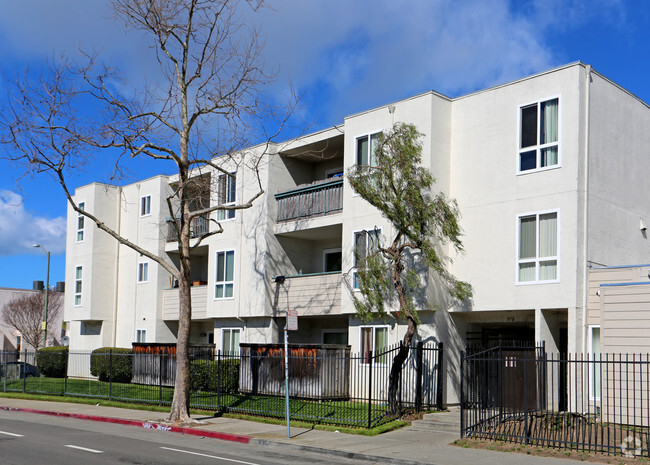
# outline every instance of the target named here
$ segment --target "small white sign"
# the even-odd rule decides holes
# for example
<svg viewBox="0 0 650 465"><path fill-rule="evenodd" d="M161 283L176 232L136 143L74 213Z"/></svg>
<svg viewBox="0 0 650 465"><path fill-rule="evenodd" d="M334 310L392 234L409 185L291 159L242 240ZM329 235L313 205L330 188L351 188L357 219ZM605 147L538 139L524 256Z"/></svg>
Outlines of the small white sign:
<svg viewBox="0 0 650 465"><path fill-rule="evenodd" d="M298 315L297 310L287 310L287 317L286 322L287 330L292 331L297 331L298 329Z"/></svg>

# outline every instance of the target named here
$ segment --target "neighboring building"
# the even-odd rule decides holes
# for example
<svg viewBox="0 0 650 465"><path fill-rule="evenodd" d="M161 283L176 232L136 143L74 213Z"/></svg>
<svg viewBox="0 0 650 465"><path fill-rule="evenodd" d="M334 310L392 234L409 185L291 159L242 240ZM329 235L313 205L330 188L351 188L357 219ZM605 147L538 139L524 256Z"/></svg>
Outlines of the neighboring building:
<svg viewBox="0 0 650 465"><path fill-rule="evenodd" d="M423 163L437 178L436 188L459 202L465 254L452 257L451 273L473 285L475 295L470 302L452 303L432 278L426 276L428 304L421 311L420 340L445 342L448 379L447 402L457 402L459 353L469 344L487 344L497 340L544 341L548 351L586 352L588 272L591 262L604 264L642 262L649 248L638 222L650 220L650 205L645 194L646 175L650 170L650 109L647 104L582 63L577 63L458 98L449 98L432 91L345 118L343 124L273 147L276 154L260 167L265 194L248 210L214 212L225 231L206 239L193 251L192 342L216 344L221 350L237 350L239 342L280 342L287 308L298 310L300 330L290 335L293 343L349 343L354 351L376 350L401 340L406 326L393 319L364 324L356 317L348 289L354 286L354 248L367 247L376 228L386 240L392 239L393 229L380 214L352 191L341 174L356 163L373 164L372 149L375 134L390 129L394 122L413 123L423 135ZM70 292L66 295L65 320L70 322L70 348L88 350L103 346L129 346L134 342L175 342L178 317L178 293L165 270L111 239L69 208L66 277ZM175 178L159 176L120 188L96 183L77 188L74 199L132 241L176 262L176 242L168 242L166 197ZM246 198L251 174L241 169L234 184L214 172L210 181L215 193L204 202L228 202ZM194 226L197 235L212 225L198 220Z"/></svg>
<svg viewBox="0 0 650 465"><path fill-rule="evenodd" d="M21 333L17 329L5 325L0 318L0 351L33 351L35 348L23 340ZM63 324L63 318L64 312L62 308L54 321L50 319L48 332L50 336L48 339L48 346L57 345L61 344L62 338L65 334L65 328ZM0 317L4 310L5 305L16 299L23 297L23 296L43 291L36 290L9 288L0 288ZM59 287L62 289L62 282ZM57 292L52 289L52 293Z"/></svg>

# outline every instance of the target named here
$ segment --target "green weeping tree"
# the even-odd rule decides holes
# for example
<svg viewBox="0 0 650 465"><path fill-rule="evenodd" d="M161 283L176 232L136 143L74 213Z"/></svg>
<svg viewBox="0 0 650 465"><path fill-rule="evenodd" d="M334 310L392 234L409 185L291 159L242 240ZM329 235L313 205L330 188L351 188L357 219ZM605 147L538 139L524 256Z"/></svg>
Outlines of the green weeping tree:
<svg viewBox="0 0 650 465"><path fill-rule="evenodd" d="M456 201L448 198L442 193L433 193L434 177L421 163L421 135L413 124L396 123L390 132L380 135L372 156L372 166L358 165L349 170L348 179L355 192L380 211L392 223L394 234L391 242L384 243L380 234L369 232L365 247L356 247L357 285L362 294L361 299L351 292L357 314L364 321L394 313L408 325L400 348L392 362L389 377L388 403L391 413L398 414L397 392L400 374L419 323L417 308L419 299L426 285L425 269L433 273L437 281L444 286L451 297L462 301L471 297L472 291L468 283L458 280L446 269L451 259L442 253L443 247L448 243L457 251L462 251L460 216Z"/></svg>

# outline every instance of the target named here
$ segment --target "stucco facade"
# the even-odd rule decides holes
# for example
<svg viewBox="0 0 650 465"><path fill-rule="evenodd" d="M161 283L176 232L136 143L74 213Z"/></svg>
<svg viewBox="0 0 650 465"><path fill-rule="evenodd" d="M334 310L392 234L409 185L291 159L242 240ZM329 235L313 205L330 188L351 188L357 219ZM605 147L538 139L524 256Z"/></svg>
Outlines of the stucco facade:
<svg viewBox="0 0 650 465"><path fill-rule="evenodd" d="M259 166L264 195L249 208L219 220L224 232L205 239L193 252L193 343L212 343L224 350L232 350L234 342L280 342L287 308L298 310L300 330L291 334L292 342L316 343L325 342L349 343L354 351L363 350L363 337L393 345L403 337L405 326L393 318L368 325L357 319L350 295L354 273L354 242L360 231L379 230L385 241L393 238L392 226L354 192L341 174L363 159L362 148L372 144L372 135L390 129L395 122L413 123L423 135L423 164L436 176L436 189L457 200L462 216L464 253L453 257L450 272L473 286L474 296L469 302L451 302L432 276L422 276L428 283L418 336L423 341L443 341L447 349L447 402L457 402L459 353L469 344L488 344L500 339L545 342L548 351L585 352L587 336L588 267L593 263L643 262L649 248L638 222L650 218L642 177L650 170L649 141L650 111L648 105L580 62L454 99L430 92L344 118L344 123L273 147L267 161ZM165 270L149 261L147 281L141 281L143 259L86 221L83 241L78 241L78 214L68 210L67 289L74 290L78 269L82 269L81 300L67 292L65 317L71 327L70 348L88 350L102 346L127 346L143 337L148 342L175 342L178 316L178 291ZM175 178L160 176L122 187L93 184L76 189L75 200L131 240L174 263L177 243L168 240L166 199ZM242 167L236 173L236 200L246 199L255 189L253 174ZM151 196L150 213L142 215L142 197ZM229 265L228 280L218 276ZM209 202L219 202L214 193Z"/></svg>

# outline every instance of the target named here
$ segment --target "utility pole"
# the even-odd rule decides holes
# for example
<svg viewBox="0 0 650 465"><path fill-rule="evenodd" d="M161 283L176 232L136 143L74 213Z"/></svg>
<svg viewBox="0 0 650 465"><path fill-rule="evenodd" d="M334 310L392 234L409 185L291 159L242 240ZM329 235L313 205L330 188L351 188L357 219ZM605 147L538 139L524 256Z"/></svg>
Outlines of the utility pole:
<svg viewBox="0 0 650 465"><path fill-rule="evenodd" d="M38 244L34 244L33 247L40 248L46 253L47 257L47 262L46 285L45 291L44 314L44 319L42 324L43 332L43 347L47 347L47 332L48 310L49 285L50 265L50 252L45 249L42 245Z"/></svg>

